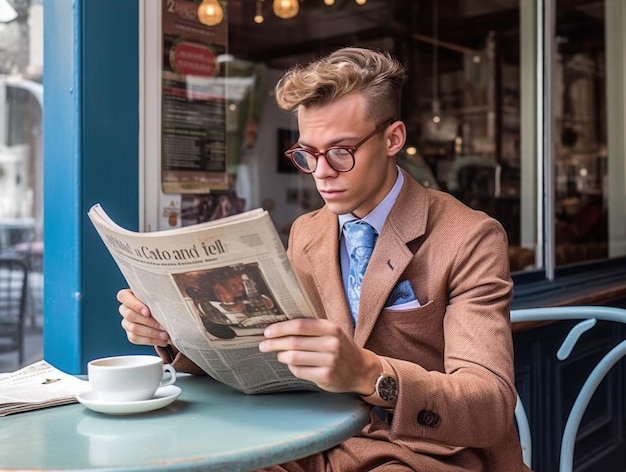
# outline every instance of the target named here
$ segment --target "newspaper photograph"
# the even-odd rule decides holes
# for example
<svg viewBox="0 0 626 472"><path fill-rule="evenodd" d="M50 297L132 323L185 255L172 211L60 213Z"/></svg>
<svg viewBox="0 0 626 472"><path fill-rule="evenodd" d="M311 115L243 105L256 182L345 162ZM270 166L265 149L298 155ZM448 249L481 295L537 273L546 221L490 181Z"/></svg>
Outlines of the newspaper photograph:
<svg viewBox="0 0 626 472"><path fill-rule="evenodd" d="M133 232L118 226L97 203L88 212L89 217L134 294L149 307L153 316L168 332L173 345L215 379L245 393L303 390L319 390L315 384L294 377L287 366L277 361L275 353L262 353L257 349L265 327L275 322L315 315L288 259L282 242L267 211L259 209L196 225L154 232Z"/></svg>

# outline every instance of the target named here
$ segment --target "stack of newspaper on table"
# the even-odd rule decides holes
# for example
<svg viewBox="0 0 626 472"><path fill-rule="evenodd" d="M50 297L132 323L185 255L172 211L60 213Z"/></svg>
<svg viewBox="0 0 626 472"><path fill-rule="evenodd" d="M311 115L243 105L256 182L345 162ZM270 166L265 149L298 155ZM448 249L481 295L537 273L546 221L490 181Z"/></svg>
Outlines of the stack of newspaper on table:
<svg viewBox="0 0 626 472"><path fill-rule="evenodd" d="M90 388L88 381L82 380L63 372L42 360L14 372L0 377L0 416L6 416L10 414L34 410L54 406L75 403L77 394Z"/></svg>
<svg viewBox="0 0 626 472"><path fill-rule="evenodd" d="M258 348L265 328L272 323L301 317L315 317L310 301L302 289L288 258L283 244L267 211L259 209L200 224L155 232L135 232L119 227L97 203L89 210L88 215L134 294L149 307L152 315L167 331L174 346L215 379L245 393L259 393L294 390L318 390L314 383L295 378L286 365L278 362L275 353L261 353Z"/></svg>

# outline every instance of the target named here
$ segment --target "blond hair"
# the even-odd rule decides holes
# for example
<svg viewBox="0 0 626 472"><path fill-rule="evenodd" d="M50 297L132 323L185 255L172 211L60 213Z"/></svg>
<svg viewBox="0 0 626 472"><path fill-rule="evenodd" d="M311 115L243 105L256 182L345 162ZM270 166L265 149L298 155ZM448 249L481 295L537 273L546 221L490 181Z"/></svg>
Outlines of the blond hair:
<svg viewBox="0 0 626 472"><path fill-rule="evenodd" d="M275 92L278 105L285 110L295 111L299 107L322 106L353 93L361 93L367 102L366 117L376 122L393 117L400 120L402 89L406 80L405 67L388 53L362 48L349 47L340 49L305 66L296 65L289 69L276 85Z"/></svg>

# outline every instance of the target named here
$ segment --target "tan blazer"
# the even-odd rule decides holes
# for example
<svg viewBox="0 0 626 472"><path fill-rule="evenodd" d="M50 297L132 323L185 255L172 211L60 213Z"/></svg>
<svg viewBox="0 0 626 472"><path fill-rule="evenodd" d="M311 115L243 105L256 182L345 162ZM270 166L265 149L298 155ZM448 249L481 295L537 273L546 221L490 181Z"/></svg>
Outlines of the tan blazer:
<svg viewBox="0 0 626 472"><path fill-rule="evenodd" d="M512 286L509 271L506 234L499 223L483 213L470 209L448 194L424 188L405 173L405 183L378 239L363 281L360 309L355 331L343 288L339 262L339 233L337 217L325 208L300 216L291 229L288 253L296 271L319 316L333 320L354 337L356 343L381 355L386 369L395 373L399 380L400 395L392 419L385 421L374 411L360 438L353 438L327 453L331 471L368 470L384 463L398 461L418 470L515 472L525 470L514 420L516 393L514 385L513 352L509 315ZM395 285L404 279L409 280L421 305L418 309L396 311L384 308L385 302Z"/></svg>
<svg viewBox="0 0 626 472"><path fill-rule="evenodd" d="M482 213L470 209L448 194L424 188L405 173L405 183L379 237L363 281L360 310L355 331L343 288L339 262L339 233L337 216L324 208L299 217L291 228L288 255L319 316L334 320L362 346L382 356L386 371L393 371L399 379L400 395L392 419L384 421L373 409L370 422L361 433L329 451L271 469L305 472L349 472L410 470L427 472L460 471L518 472L525 470L514 420L515 395L512 339L509 318L512 283L509 272L506 234L498 222ZM418 309L396 311L383 307L395 284L405 279L409 280L421 305ZM179 352L173 365L179 370L200 372Z"/></svg>

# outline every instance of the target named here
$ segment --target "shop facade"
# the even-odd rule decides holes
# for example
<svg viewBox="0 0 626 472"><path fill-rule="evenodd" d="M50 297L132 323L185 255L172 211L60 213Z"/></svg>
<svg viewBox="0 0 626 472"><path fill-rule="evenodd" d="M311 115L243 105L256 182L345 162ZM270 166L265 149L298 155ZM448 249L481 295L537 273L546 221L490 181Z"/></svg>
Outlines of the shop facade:
<svg viewBox="0 0 626 472"><path fill-rule="evenodd" d="M626 5L620 0L382 1L299 1L297 13L272 8L276 2L248 0L220 1L224 17L212 27L199 22L196 11L201 2L175 0L44 1L45 69L44 129L45 357L67 371L82 372L87 359L132 349L119 326L115 293L125 283L85 215L90 206L99 202L120 224L135 230L166 229L213 219L255 207L267 208L286 242L292 220L322 204L309 177L296 173L282 153L298 138L295 117L276 108L272 88L286 68L343 46L362 46L389 50L406 64L411 79L407 85L402 119L408 124L409 140L398 163L424 185L445 191L500 220L509 235L511 265L516 286L514 307L579 304L626 305L626 26ZM615 373L594 407L595 417L586 424L587 449L580 461L595 466L623 460L624 422L624 369ZM544 379L544 389L559 389L578 381L575 367L563 372L544 354L546 345L560 342L561 327L518 327L515 333L520 387L532 376ZM540 391L532 391L531 416L561 415L541 400ZM576 359L583 364L604 350L602 337L591 340ZM623 329L607 327L601 336L623 339ZM599 456L597 444L610 444L611 452ZM542 460L551 463L549 439Z"/></svg>

